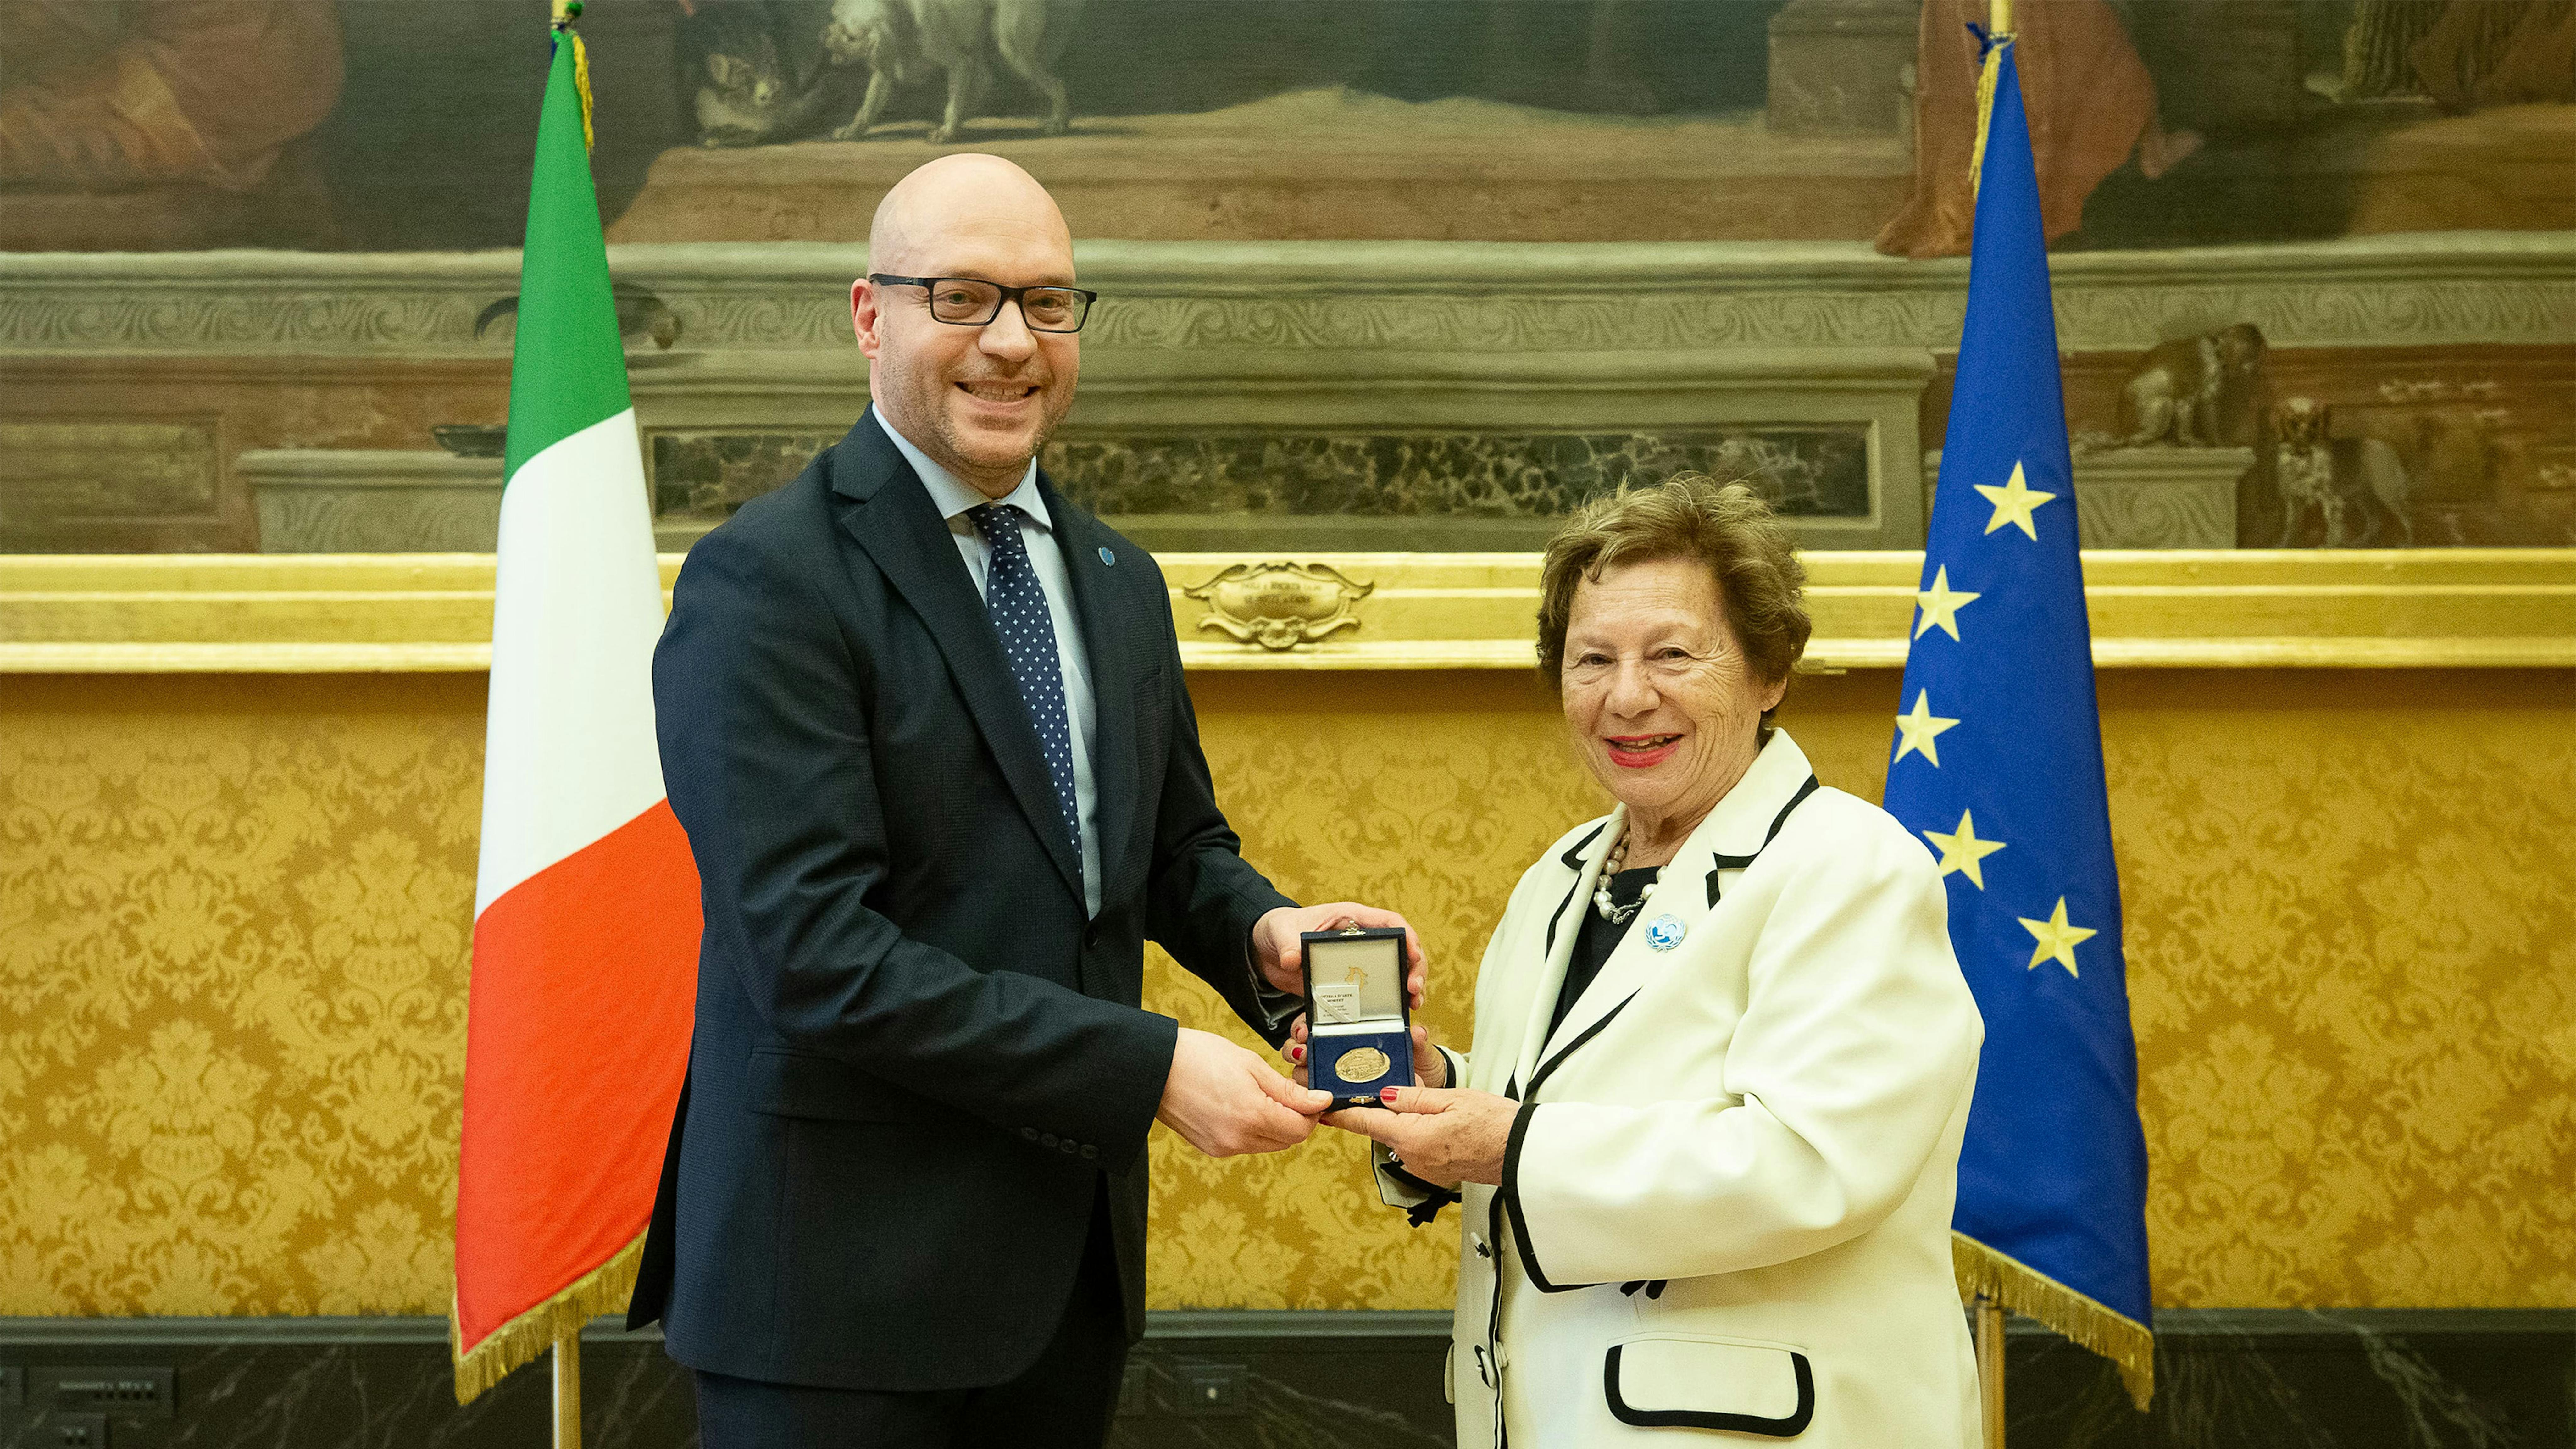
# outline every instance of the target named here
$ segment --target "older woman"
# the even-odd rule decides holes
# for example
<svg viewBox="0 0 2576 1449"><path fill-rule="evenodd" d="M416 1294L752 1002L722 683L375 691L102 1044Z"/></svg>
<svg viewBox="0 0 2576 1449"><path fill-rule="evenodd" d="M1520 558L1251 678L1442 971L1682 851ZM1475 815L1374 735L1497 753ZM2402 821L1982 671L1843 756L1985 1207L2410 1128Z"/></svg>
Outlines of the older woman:
<svg viewBox="0 0 2576 1449"><path fill-rule="evenodd" d="M1979 1439L1974 1361L1952 1275L1949 1225L1982 1025L1946 938L1944 889L1928 851L1878 807L1818 783L1799 747L1770 721L1809 633L1800 571L1784 532L1752 491L1690 474L1589 505L1554 540L1544 562L1538 652L1557 681L1573 748L1617 804L1550 845L1512 894L1477 979L1473 1052L1421 1051L1423 1086L1388 1092L1390 1111L1346 1111L1326 1119L1376 1139L1382 1194L1423 1217L1462 1183L1465 1224L1449 1381L1462 1445L1573 1446L1676 1442L1658 1430L1693 1429L1839 1446L1972 1445Z"/></svg>

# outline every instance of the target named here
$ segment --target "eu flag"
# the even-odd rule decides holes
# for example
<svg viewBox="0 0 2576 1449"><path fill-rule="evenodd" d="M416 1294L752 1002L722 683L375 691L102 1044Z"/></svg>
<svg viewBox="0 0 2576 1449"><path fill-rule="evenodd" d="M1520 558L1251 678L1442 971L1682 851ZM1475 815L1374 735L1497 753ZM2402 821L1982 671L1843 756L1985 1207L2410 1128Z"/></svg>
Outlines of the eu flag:
<svg viewBox="0 0 2576 1449"><path fill-rule="evenodd" d="M1948 891L1952 942L1986 1021L1986 1038L1962 1156L1955 1219L1963 1281L2116 1361L2141 1404L2151 1384L2152 1342L2143 1208L2146 1168L2091 650L2045 246L2028 128L2008 37L1994 45L1991 117L1981 166L1965 326L1900 704L1884 806L1935 851Z"/></svg>

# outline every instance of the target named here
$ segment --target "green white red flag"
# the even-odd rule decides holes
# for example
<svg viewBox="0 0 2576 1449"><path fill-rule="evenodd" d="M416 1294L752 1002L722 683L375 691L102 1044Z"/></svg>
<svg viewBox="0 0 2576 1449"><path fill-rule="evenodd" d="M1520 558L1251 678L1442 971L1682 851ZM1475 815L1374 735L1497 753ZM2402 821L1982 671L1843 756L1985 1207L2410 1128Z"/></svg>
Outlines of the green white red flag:
<svg viewBox="0 0 2576 1449"><path fill-rule="evenodd" d="M666 801L655 736L649 665L665 612L643 471L589 159L577 40L559 30L539 127L515 337L497 572L458 1193L452 1334L458 1399L467 1401L595 1314L622 1308L630 1290L689 1047L700 917L697 881L685 837Z"/></svg>

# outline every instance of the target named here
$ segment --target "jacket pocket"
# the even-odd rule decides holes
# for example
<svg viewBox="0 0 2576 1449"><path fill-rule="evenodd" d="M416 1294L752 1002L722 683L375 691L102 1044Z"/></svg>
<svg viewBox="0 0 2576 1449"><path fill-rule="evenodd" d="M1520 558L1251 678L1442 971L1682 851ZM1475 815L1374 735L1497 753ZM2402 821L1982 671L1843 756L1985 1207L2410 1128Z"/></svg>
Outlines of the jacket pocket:
<svg viewBox="0 0 2576 1449"><path fill-rule="evenodd" d="M778 1048L754 1048L747 1060L745 1102L752 1111L780 1117L859 1122L896 1122L917 1118L922 1103L833 1058Z"/></svg>
<svg viewBox="0 0 2576 1449"><path fill-rule="evenodd" d="M1615 1419L1630 1426L1696 1428L1778 1438L1793 1438L1809 1427L1816 1403L1812 1368L1804 1353L1780 1345L1682 1335L1656 1335L1632 1338L1610 1347L1605 1355L1604 1378L1608 1406Z"/></svg>

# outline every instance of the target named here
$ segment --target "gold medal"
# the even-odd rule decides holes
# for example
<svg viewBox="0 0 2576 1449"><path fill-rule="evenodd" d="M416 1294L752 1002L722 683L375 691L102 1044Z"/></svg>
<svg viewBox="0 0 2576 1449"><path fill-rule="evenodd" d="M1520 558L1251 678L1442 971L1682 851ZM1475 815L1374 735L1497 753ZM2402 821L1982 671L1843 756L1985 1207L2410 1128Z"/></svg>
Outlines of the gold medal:
<svg viewBox="0 0 2576 1449"><path fill-rule="evenodd" d="M1356 1085L1372 1082L1387 1074L1392 1064L1387 1052L1375 1047L1359 1047L1343 1053L1336 1061L1333 1070L1343 1082Z"/></svg>

